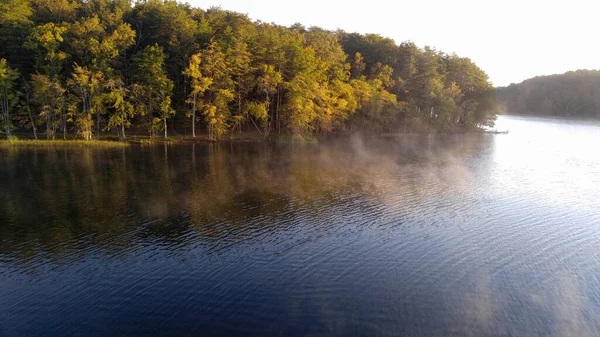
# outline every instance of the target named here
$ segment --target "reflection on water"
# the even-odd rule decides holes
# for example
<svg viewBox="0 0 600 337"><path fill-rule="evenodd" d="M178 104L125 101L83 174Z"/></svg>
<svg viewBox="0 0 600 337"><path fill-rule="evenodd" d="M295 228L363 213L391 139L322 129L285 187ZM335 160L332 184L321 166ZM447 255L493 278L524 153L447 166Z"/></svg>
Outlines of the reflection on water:
<svg viewBox="0 0 600 337"><path fill-rule="evenodd" d="M229 144L197 144L105 150L19 150L0 151L0 336L204 335L298 336L315 335L364 336L506 336L592 336L600 334L600 253L598 249L600 217L600 153L589 148L600 141L600 126L564 121L502 117L497 128L511 130L509 135L406 136L391 140L363 140L359 137L317 145Z"/></svg>

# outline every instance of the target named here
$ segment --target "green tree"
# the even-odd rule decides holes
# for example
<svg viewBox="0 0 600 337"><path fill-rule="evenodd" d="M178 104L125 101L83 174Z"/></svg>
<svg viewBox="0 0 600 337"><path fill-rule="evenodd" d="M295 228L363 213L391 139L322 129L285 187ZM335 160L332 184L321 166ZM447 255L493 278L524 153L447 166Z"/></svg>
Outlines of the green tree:
<svg viewBox="0 0 600 337"><path fill-rule="evenodd" d="M576 72L546 79L533 79L522 84L495 91L484 71L467 58L449 55L429 47L421 48L409 41L398 44L393 40L376 34L349 33L296 24L290 27L252 21L247 15L216 8L204 10L173 0L0 0L0 56L32 82L15 83L14 87L23 94L21 102L12 108L10 119L34 130L45 122L47 136L52 138L60 128L64 137L68 128L76 128L86 140L99 135L101 130L115 130L122 139L128 126L148 128L152 136L162 129L167 136L167 121L174 128L192 123L192 135L196 136L197 117L203 115L211 140L228 132L256 127L264 136L274 131L299 135L362 130L376 133L392 131L419 132L455 131L492 125L496 115L496 93L501 96L508 108L531 113L563 113L571 115L600 116L600 100L595 96L594 72ZM23 47L32 52L22 53Z"/></svg>
<svg viewBox="0 0 600 337"><path fill-rule="evenodd" d="M232 42L229 46L226 52L227 65L230 70L230 73L233 78L235 86L237 90L237 116L236 124L240 123L243 119L243 101L252 82L252 77L249 76L252 70L251 65L251 56L246 43L237 38L233 38Z"/></svg>
<svg viewBox="0 0 600 337"><path fill-rule="evenodd" d="M48 75L40 74L34 74L31 79L32 95L33 101L39 111L39 114L46 126L46 139L55 139L56 131L61 125L61 120L63 122L65 98L66 91L58 80L50 78Z"/></svg>
<svg viewBox="0 0 600 337"><path fill-rule="evenodd" d="M31 23L30 18L32 11L31 5L30 1L26 0L2 0L0 3L0 22L4 25Z"/></svg>
<svg viewBox="0 0 600 337"><path fill-rule="evenodd" d="M3 129L5 130L6 137L10 138L12 129L14 129L14 126L12 122L11 110L17 104L18 96L14 89L15 81L19 76L18 72L15 70L10 68L6 59L0 59L0 115Z"/></svg>
<svg viewBox="0 0 600 337"><path fill-rule="evenodd" d="M205 104L204 110L203 112L208 125L209 133L209 140L215 140L227 132L229 125L228 126L229 109L228 107L229 103L235 99L235 95L231 90L225 89L217 89L214 93L214 98L209 103Z"/></svg>
<svg viewBox="0 0 600 337"><path fill-rule="evenodd" d="M265 95L263 103L265 107L266 113L260 121L263 126L263 131L262 133L265 137L269 135L271 118L269 118L271 109L272 96L276 91L278 87L283 81L282 75L277 71L276 71L272 65L263 65L261 69L261 73L258 79L257 84L259 91Z"/></svg>
<svg viewBox="0 0 600 337"><path fill-rule="evenodd" d="M26 80L24 76L21 76L22 82L22 88L23 92L22 94L23 100L21 101L19 119L21 125L27 128L31 128L34 138L38 141L37 128L37 122L36 117L32 110L32 89L31 84Z"/></svg>
<svg viewBox="0 0 600 337"><path fill-rule="evenodd" d="M490 104L491 96L497 95L505 110L511 113L530 115L544 115L589 118L600 118L600 70L578 70L554 75L540 76L528 79L519 84L514 83L506 87L497 88L494 92L488 93L482 105ZM486 111L485 107L479 110ZM477 111L475 115L481 115Z"/></svg>
<svg viewBox="0 0 600 337"><path fill-rule="evenodd" d="M71 25L68 31L69 39L69 46L72 50L72 55L76 55L81 63L100 70L105 70L111 66L110 63L112 61L135 43L135 31L132 30L129 24L121 22L115 28L107 29L108 24L95 15L91 17L81 19Z"/></svg>
<svg viewBox="0 0 600 337"><path fill-rule="evenodd" d="M203 61L200 65L200 72L212 81L205 91L204 106L203 113L208 126L209 134L209 138L214 140L227 132L228 125L228 121L231 115L229 105L235 98L233 87L233 81L230 75L230 69L228 68L225 55L217 42L213 40L208 47L202 54Z"/></svg>
<svg viewBox="0 0 600 337"><path fill-rule="evenodd" d="M136 116L136 111L133 105L129 100L130 93L128 88L126 88L124 82L120 79L109 79L106 84L106 87L108 91L105 95L105 102L115 111L110 116L107 125L109 130L114 127L118 128L119 137L122 139L126 139L126 128L131 125L131 120Z"/></svg>
<svg viewBox="0 0 600 337"><path fill-rule="evenodd" d="M191 55L188 66L183 74L189 78L190 92L188 96L188 102L191 106L191 110L188 117L191 117L192 125L192 136L196 138L195 127L197 121L196 116L197 109L201 104L201 98L212 83L212 79L203 76L200 69L202 57L203 56L199 53Z"/></svg>
<svg viewBox="0 0 600 337"><path fill-rule="evenodd" d="M175 114L175 110L171 106L171 94L173 90L173 83L167 76L164 63L166 57L162 48L157 44L147 47L141 52L134 56L134 72L132 76L138 85L138 91L140 92L142 99L146 100L149 111L145 112L151 117L150 132L153 137L157 131L164 131L164 137L168 138L167 125L167 119L171 118Z"/></svg>
<svg viewBox="0 0 600 337"><path fill-rule="evenodd" d="M58 24L64 22L73 22L77 16L77 10L79 9L80 5L79 1L75 0L70 1L68 0L30 0L35 9L34 20L43 24L50 23Z"/></svg>
<svg viewBox="0 0 600 337"><path fill-rule="evenodd" d="M36 63L37 69L52 77L58 76L62 70L65 61L69 56L68 54L60 49L64 40L63 35L67 30L67 27L57 26L53 23L48 23L43 25L35 27L33 31L27 40L24 46L29 49L34 50L37 54Z"/></svg>
<svg viewBox="0 0 600 337"><path fill-rule="evenodd" d="M190 56L198 51L203 38L203 33L201 29L201 22L196 21L193 16L196 11L187 4L172 0L160 1L138 1L131 11L125 14L125 22L130 24L137 34L134 50L136 52L156 43L163 48L165 55L165 62L164 66L169 78L173 81L174 87L173 101L176 107L183 107L187 98L185 91L186 82L182 73L186 68Z"/></svg>
<svg viewBox="0 0 600 337"><path fill-rule="evenodd" d="M93 127L94 123L92 117L93 116L101 113L104 109L103 94L104 77L102 73L98 71L94 71L85 67L80 66L76 64L71 78L68 82L75 94L74 102L79 106L71 120L74 122L81 136L86 140L91 140L93 137Z"/></svg>
<svg viewBox="0 0 600 337"><path fill-rule="evenodd" d="M390 131L390 126L394 125L394 120L401 108L396 100L396 96L385 90L381 81L377 79L367 80L364 76L358 79L352 80L351 84L353 88L357 106L357 110L350 120L349 124L351 130L361 129L374 132Z"/></svg>
<svg viewBox="0 0 600 337"><path fill-rule="evenodd" d="M119 14L111 16L109 11L108 13L102 13L103 17L108 18L110 22L103 22L97 14L87 18L83 18L71 25L68 32L68 44L72 54L77 60L81 64L94 72L101 73L101 80L107 81L116 76L112 67L117 57L134 44L135 40L135 33L128 24L121 22ZM96 132L99 136L101 128L101 116L105 109L95 108L96 123ZM101 91L97 91L98 96L105 94ZM98 1L92 3L98 3Z"/></svg>
<svg viewBox="0 0 600 337"><path fill-rule="evenodd" d="M363 57L360 52L356 52L352 61L351 70L351 74L353 79L356 79L362 77L366 69L366 64Z"/></svg>
<svg viewBox="0 0 600 337"><path fill-rule="evenodd" d="M33 11L30 0L0 0L0 47L0 58L5 58L14 66L22 70L27 66L30 60L29 55L22 53L22 48L23 42L30 33L33 26L31 18Z"/></svg>

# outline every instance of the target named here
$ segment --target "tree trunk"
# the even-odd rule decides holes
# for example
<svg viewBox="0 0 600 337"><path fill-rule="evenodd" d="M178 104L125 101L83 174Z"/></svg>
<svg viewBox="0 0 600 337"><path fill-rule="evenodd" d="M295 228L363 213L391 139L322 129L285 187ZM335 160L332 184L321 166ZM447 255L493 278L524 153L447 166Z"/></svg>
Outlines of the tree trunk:
<svg viewBox="0 0 600 337"><path fill-rule="evenodd" d="M261 135L263 135L262 131L260 129L252 117L251 115L250 118L250 119L254 125Z"/></svg>
<svg viewBox="0 0 600 337"><path fill-rule="evenodd" d="M168 138L167 125L167 121L166 116L164 119L163 117L164 127L164 137L165 139Z"/></svg>
<svg viewBox="0 0 600 337"><path fill-rule="evenodd" d="M267 109L267 121L266 126L264 132L264 137L267 137L269 133L270 124L271 120L270 107L270 99L268 89L266 94L267 104L266 111Z"/></svg>
<svg viewBox="0 0 600 337"><path fill-rule="evenodd" d="M241 112L241 85L239 83L239 77L238 79L238 115L239 115L243 114Z"/></svg>
<svg viewBox="0 0 600 337"><path fill-rule="evenodd" d="M34 119L31 111L30 104L30 96L29 87L24 77L22 77L23 79L24 86L25 90L25 94L27 109L29 117L31 121L33 133L35 140L38 140L37 132L37 128L36 128Z"/></svg>
<svg viewBox="0 0 600 337"><path fill-rule="evenodd" d="M195 130L196 111L196 97L194 96L192 112L192 135L194 139L196 137Z"/></svg>
<svg viewBox="0 0 600 337"><path fill-rule="evenodd" d="M5 130L7 138L8 139L9 139L11 135L10 132L10 127L8 123L8 117L9 119L7 112L5 115L5 124L6 122Z"/></svg>
<svg viewBox="0 0 600 337"><path fill-rule="evenodd" d="M33 118L29 104L29 100L27 103L27 106L28 112L32 125L33 133L35 140L38 140L37 132L34 119Z"/></svg>
<svg viewBox="0 0 600 337"><path fill-rule="evenodd" d="M47 126L46 135L48 140L51 139L51 133L50 122L50 118L49 113L46 118L46 128Z"/></svg>
<svg viewBox="0 0 600 337"><path fill-rule="evenodd" d="M149 127L150 125L149 131L150 137L153 138L154 138L154 133L155 135L154 128L154 121L153 114L154 112L152 110L152 112L148 114L149 122Z"/></svg>
<svg viewBox="0 0 600 337"><path fill-rule="evenodd" d="M277 90L277 95L275 113L276 125L278 132L279 136L281 133L280 122L279 113L278 115L280 103L280 90L278 85Z"/></svg>
<svg viewBox="0 0 600 337"><path fill-rule="evenodd" d="M239 77L238 80L238 116L241 116L242 114L242 107L241 90L241 86L239 83ZM231 138L233 138L233 136L235 129L236 125L234 125L234 126L232 129ZM239 123L241 124L241 120ZM241 130L240 128L240 132L241 134Z"/></svg>
<svg viewBox="0 0 600 337"><path fill-rule="evenodd" d="M8 111L8 99L6 99L3 97L1 101L2 106L1 109L4 116L3 117L5 124L5 131L7 139L11 138L10 137L10 128L8 120L9 116Z"/></svg>

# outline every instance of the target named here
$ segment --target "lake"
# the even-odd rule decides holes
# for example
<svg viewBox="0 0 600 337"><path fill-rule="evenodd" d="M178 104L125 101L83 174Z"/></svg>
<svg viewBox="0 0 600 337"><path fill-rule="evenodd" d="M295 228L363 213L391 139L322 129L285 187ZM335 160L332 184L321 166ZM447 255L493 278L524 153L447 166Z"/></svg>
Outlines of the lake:
<svg viewBox="0 0 600 337"><path fill-rule="evenodd" d="M600 334L600 123L501 116L496 127L511 133L425 136L408 135L395 138L330 140L319 145L283 145L256 143L189 144L118 149L0 149L0 336L522 336L596 336Z"/></svg>

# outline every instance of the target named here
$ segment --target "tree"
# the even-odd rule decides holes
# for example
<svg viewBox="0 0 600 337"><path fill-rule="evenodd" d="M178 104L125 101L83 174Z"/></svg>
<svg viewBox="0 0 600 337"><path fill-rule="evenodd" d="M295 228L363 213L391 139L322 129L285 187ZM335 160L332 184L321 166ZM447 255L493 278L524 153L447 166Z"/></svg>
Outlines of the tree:
<svg viewBox="0 0 600 337"><path fill-rule="evenodd" d="M68 31L69 38L68 43L71 53L80 63L91 71L100 74L97 78L107 80L114 76L114 71L112 65L118 56L123 53L126 49L133 45L135 41L135 32L131 29L130 25L122 22L119 14L111 16L109 12L102 11L101 14L110 22L103 22L97 14L87 18L83 18L71 25ZM95 112L96 120L96 132L99 136L101 128L101 118L102 112L100 104ZM97 95L102 95L103 91L97 91ZM104 83L98 83L100 86Z"/></svg>
<svg viewBox="0 0 600 337"><path fill-rule="evenodd" d="M80 6L79 1L73 0L31 0L32 3L35 9L35 18L36 22L47 23L53 23L58 24L62 22L69 22L74 20L77 16L77 11Z"/></svg>
<svg viewBox="0 0 600 337"><path fill-rule="evenodd" d="M4 25L31 23L30 18L32 11L31 5L30 1L24 0L3 0L0 4L0 22Z"/></svg>
<svg viewBox="0 0 600 337"><path fill-rule="evenodd" d="M27 48L37 52L36 64L36 68L51 77L55 77L59 75L62 70L63 64L69 55L65 52L59 49L64 40L63 35L67 30L67 27L57 26L53 23L48 23L43 25L35 27L31 34L24 45Z"/></svg>
<svg viewBox="0 0 600 337"><path fill-rule="evenodd" d="M15 105L18 98L17 94L14 90L14 82L20 76L16 70L10 68L6 59L0 59L0 115L3 129L5 130L6 137L10 138L12 129L14 129L14 126L12 122L11 110Z"/></svg>
<svg viewBox="0 0 600 337"><path fill-rule="evenodd" d="M269 120L268 110L266 102L248 102L245 107L245 114L251 118L254 124L256 119L259 123L263 129L267 129L268 125L268 118ZM261 129L255 124L258 131L262 134Z"/></svg>
<svg viewBox="0 0 600 337"><path fill-rule="evenodd" d="M600 117L600 70L578 70L554 75L534 77L517 84L514 83L506 87L497 88L494 92L487 94L491 96L497 95L505 110L512 113L536 115L571 116L586 118L595 118ZM492 99L488 95L488 100Z"/></svg>
<svg viewBox="0 0 600 337"><path fill-rule="evenodd" d="M147 47L141 52L134 56L133 65L134 72L132 76L138 85L138 90L142 99L147 100L148 114L151 118L150 131L151 136L155 135L157 131L164 131L164 137L168 138L167 125L167 119L171 118L175 114L175 110L171 106L171 95L173 88L173 83L167 76L164 64L166 57L162 48L157 44Z"/></svg>
<svg viewBox="0 0 600 337"><path fill-rule="evenodd" d="M30 83L26 80L24 76L21 76L22 81L23 97L24 100L21 103L20 109L22 113L19 117L20 121L20 124L27 128L31 127L33 133L34 139L38 140L36 120L31 106L32 104L32 88Z"/></svg>
<svg viewBox="0 0 600 337"><path fill-rule="evenodd" d="M378 79L367 80L364 76L358 79L352 80L351 84L355 95L357 111L352 117L349 122L351 130L362 129L366 131L375 132L390 131L390 127L394 125L394 119L402 109L397 101L395 96L384 89L383 83Z"/></svg>
<svg viewBox="0 0 600 337"><path fill-rule="evenodd" d="M188 77L190 81L190 88L191 90L188 96L188 102L191 106L191 111L188 117L191 117L192 125L192 136L196 138L195 128L197 107L201 105L200 99L204 94L206 90L212 85L212 79L203 76L200 70L202 54L198 53L191 56L189 62L188 66L184 72L184 75Z"/></svg>
<svg viewBox="0 0 600 337"><path fill-rule="evenodd" d="M296 24L290 27L252 21L247 15L216 8L204 10L173 0L0 0L0 55L24 77L11 91L20 93L22 101L11 107L11 120L32 128L36 138L36 126L45 126L47 137L53 138L60 128L65 138L67 130L75 129L86 139L97 137L102 130L115 130L122 139L128 127L147 128L153 138L161 129L167 137L167 126L175 128L192 123L192 136L196 136L198 119L203 116L211 140L231 131L254 128L266 136L273 132L301 135L350 131L383 132L428 132L465 130L493 124L496 114L496 94L485 72L467 58L406 42L398 44L393 40L376 34L349 33ZM575 72L549 82L534 80L498 92L511 108L534 113L546 112L600 117L600 101L595 94L594 73Z"/></svg>
<svg viewBox="0 0 600 337"><path fill-rule="evenodd" d="M106 85L108 91L105 95L105 102L115 111L110 116L107 126L108 128L117 127L119 131L119 137L124 140L126 137L125 129L131 125L131 120L136 116L136 111L132 103L128 99L130 93L128 88L126 88L122 80L117 78L118 79L109 79Z"/></svg>
<svg viewBox="0 0 600 337"><path fill-rule="evenodd" d="M27 66L30 61L30 57L22 52L22 48L23 42L30 33L33 26L31 16L33 12L30 0L0 0L0 47L0 58L6 58L10 64L22 70Z"/></svg>
<svg viewBox="0 0 600 337"><path fill-rule="evenodd" d="M214 92L214 99L209 103L205 104L204 111L205 118L207 122L209 131L209 140L215 140L226 133L229 126L228 124L229 110L228 105L235 97L234 93L230 90L226 89L219 89Z"/></svg>
<svg viewBox="0 0 600 337"><path fill-rule="evenodd" d="M75 64L74 71L71 78L68 82L72 89L76 94L74 100L75 104L79 105L79 109L74 109L76 112L71 120L74 121L81 136L86 140L91 140L93 137L93 127L94 123L92 117L101 113L104 107L102 94L103 92L104 77L102 73L98 71L94 71L82 66Z"/></svg>
<svg viewBox="0 0 600 337"><path fill-rule="evenodd" d="M68 42L71 50L71 54L77 56L78 62L96 69L105 71L111 66L110 62L112 61L135 43L135 33L127 23L120 22L113 28L107 29L108 23L101 21L99 17L96 15L91 17L81 19L70 26L68 32L69 37Z"/></svg>
<svg viewBox="0 0 600 337"><path fill-rule="evenodd" d="M271 119L269 117L270 113L271 101L271 95L275 93L279 85L283 82L282 75L277 71L276 71L272 65L263 65L261 71L261 75L259 76L257 85L260 92L264 93L265 97L263 103L265 107L266 113L265 119L263 119L263 127L264 131L263 134L265 137L268 136L270 129L270 123Z"/></svg>
<svg viewBox="0 0 600 337"><path fill-rule="evenodd" d="M235 85L237 89L237 100L238 116L237 121L241 123L243 115L242 113L243 107L242 100L246 93L252 79L248 77L252 70L250 63L251 61L251 56L246 43L237 38L233 38L232 42L229 46L226 53L227 65L230 70L230 73L234 80Z"/></svg>
<svg viewBox="0 0 600 337"><path fill-rule="evenodd" d="M64 115L64 111L65 95L66 91L58 80L50 78L48 75L38 74L34 74L31 79L32 93L33 101L40 113L39 114L44 121L46 126L46 139L55 139L56 130L60 125Z"/></svg>
<svg viewBox="0 0 600 337"><path fill-rule="evenodd" d="M164 66L169 78L173 81L174 87L173 101L176 108L184 107L187 96L185 91L186 83L182 73L186 68L190 56L198 51L204 37L201 30L202 23L195 20L193 15L198 10L192 9L190 5L171 0L166 1L138 1L131 11L125 14L125 22L129 23L137 33L136 41L133 50L137 52L156 43L163 48L166 57Z"/></svg>
<svg viewBox="0 0 600 337"><path fill-rule="evenodd" d="M212 81L207 87L205 93L203 114L208 125L209 133L209 138L213 140L226 133L230 114L229 103L235 99L234 91L232 90L233 84L227 64L225 56L217 42L213 40L208 47L202 54L203 61L200 65L201 73Z"/></svg>
<svg viewBox="0 0 600 337"><path fill-rule="evenodd" d="M356 52L352 61L351 70L351 74L353 79L356 79L362 77L366 69L366 64L360 52Z"/></svg>

